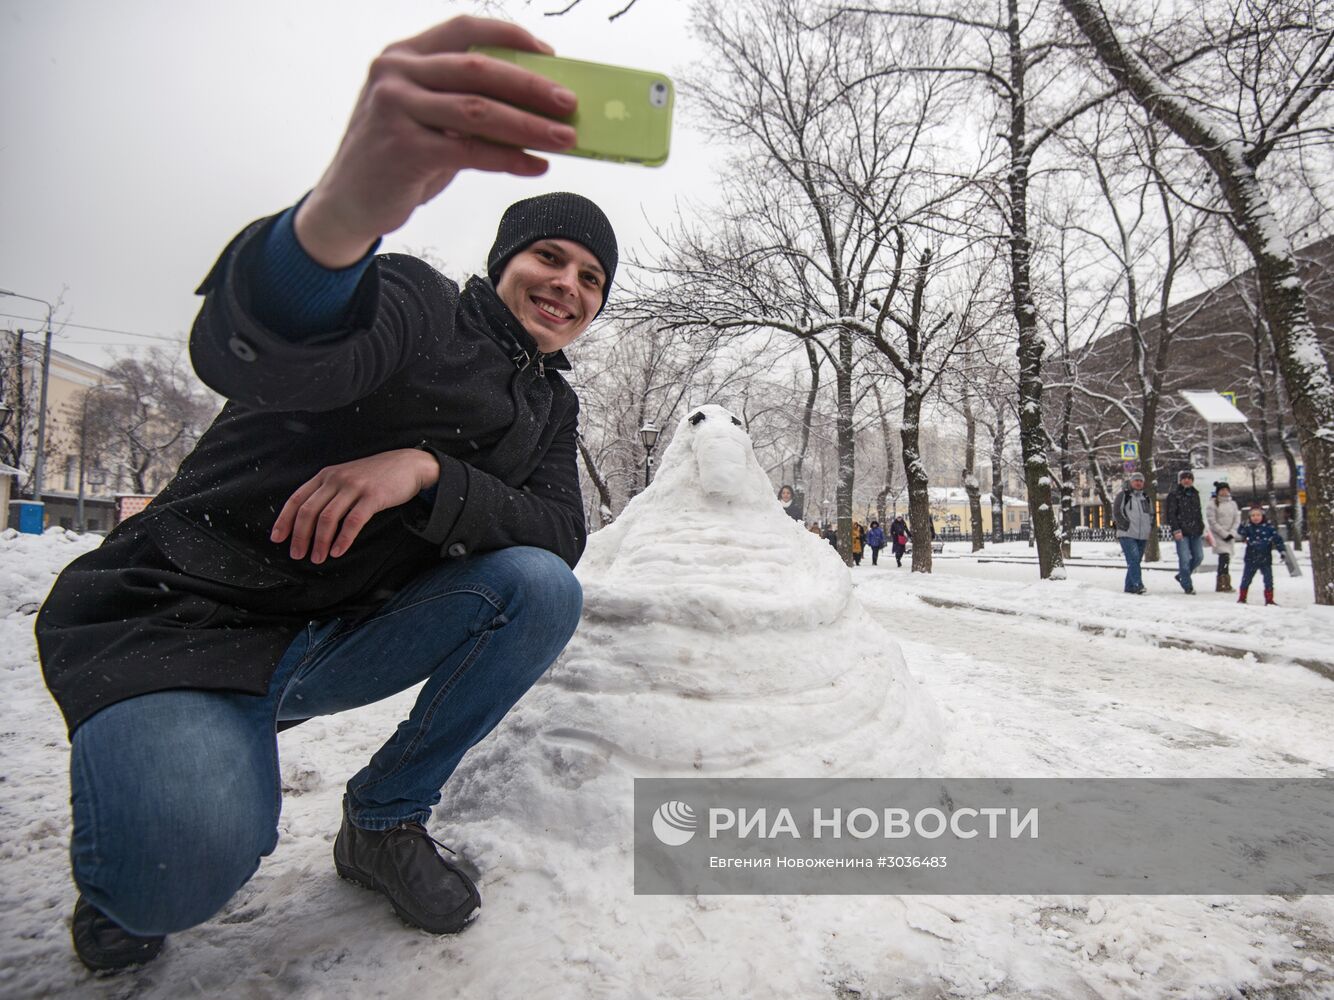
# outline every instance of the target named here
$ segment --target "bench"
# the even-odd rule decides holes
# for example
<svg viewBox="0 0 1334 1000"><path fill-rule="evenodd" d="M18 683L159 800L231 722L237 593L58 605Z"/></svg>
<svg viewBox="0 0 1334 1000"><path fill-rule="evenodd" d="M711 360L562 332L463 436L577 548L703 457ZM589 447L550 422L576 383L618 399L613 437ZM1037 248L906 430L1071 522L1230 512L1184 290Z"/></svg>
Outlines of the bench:
<svg viewBox="0 0 1334 1000"><path fill-rule="evenodd" d="M932 540L931 547L933 554L942 554L944 550L945 542L942 540ZM911 552L913 548L913 542L910 540L905 551L907 552Z"/></svg>

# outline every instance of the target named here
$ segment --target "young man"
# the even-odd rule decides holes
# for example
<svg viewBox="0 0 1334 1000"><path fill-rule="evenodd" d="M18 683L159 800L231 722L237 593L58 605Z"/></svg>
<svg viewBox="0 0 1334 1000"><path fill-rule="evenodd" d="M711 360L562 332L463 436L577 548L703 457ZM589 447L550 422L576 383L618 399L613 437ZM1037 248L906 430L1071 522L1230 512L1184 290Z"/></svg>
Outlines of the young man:
<svg viewBox="0 0 1334 1000"><path fill-rule="evenodd" d="M1179 475L1177 486L1169 492L1165 502L1165 519L1172 532L1177 551L1179 568L1175 577L1186 595L1195 595L1191 573L1203 562L1203 541L1204 525L1203 510L1199 494L1194 485L1193 472L1184 469Z"/></svg>
<svg viewBox="0 0 1334 1000"><path fill-rule="evenodd" d="M159 498L62 573L36 623L44 674L72 732L73 870L80 891L72 927L76 952L95 971L113 970L154 958L166 933L196 925L218 912L276 845L280 799L275 728L374 702L425 681L412 712L348 784L334 854L338 874L383 893L403 920L437 934L459 930L475 915L481 899L467 874L440 855L423 825L460 757L489 731L555 659L578 623L582 594L571 571L584 547L585 529L576 465L577 398L561 376L564 348L583 332L605 303L617 262L616 237L601 210L576 194L547 195L518 202L504 213L482 277L460 289L419 259L372 255L377 243L467 167L534 176L545 166L522 147L557 150L572 146L572 95L516 67L467 52L474 43L547 50L517 26L461 17L390 48L377 59L334 161L300 207L250 226L229 245L200 289L206 296L190 342L196 370L230 401Z"/></svg>
<svg viewBox="0 0 1334 1000"><path fill-rule="evenodd" d="M1147 543L1153 529L1153 519L1147 497L1144 492L1145 478L1143 473L1136 471L1131 476L1113 502L1113 518L1116 528L1118 541L1121 546L1127 565L1124 587L1126 593L1141 595L1147 592L1142 580L1141 564Z"/></svg>

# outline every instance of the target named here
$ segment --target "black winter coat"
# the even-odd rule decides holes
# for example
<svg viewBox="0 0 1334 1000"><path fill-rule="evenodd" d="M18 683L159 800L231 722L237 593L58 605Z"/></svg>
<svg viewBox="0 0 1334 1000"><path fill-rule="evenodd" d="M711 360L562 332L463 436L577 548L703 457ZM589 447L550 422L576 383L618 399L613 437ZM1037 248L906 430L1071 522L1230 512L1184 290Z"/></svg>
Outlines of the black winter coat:
<svg viewBox="0 0 1334 1000"><path fill-rule="evenodd" d="M906 542L912 536L903 518L895 518L890 527L889 532L892 542L892 551L901 555L905 552L907 547ZM904 539L903 544L898 541L899 537Z"/></svg>
<svg viewBox="0 0 1334 1000"><path fill-rule="evenodd" d="M563 354L538 355L536 344L484 280L473 277L463 290L416 257L379 255L357 288L344 328L297 344L262 326L249 311L248 264L272 219L250 226L229 245L199 291L207 294L191 337L191 357L202 380L230 399L169 484L144 512L118 525L101 547L77 559L62 572L35 623L44 676L72 731L99 708L142 693L173 688L208 688L263 694L283 650L310 619L364 617L438 560L522 544L549 549L574 566L584 548L585 527L576 466L577 397L556 369L569 368ZM388 450L421 445L435 454L442 470L432 507L421 499L372 517L347 553L320 565L294 560L268 537L278 512L297 488L325 467Z"/></svg>
<svg viewBox="0 0 1334 1000"><path fill-rule="evenodd" d="M1195 487L1184 487L1179 484L1168 493L1165 503L1165 519L1168 526L1173 532L1180 531L1186 536L1198 536L1203 535L1205 528L1199 492Z"/></svg>

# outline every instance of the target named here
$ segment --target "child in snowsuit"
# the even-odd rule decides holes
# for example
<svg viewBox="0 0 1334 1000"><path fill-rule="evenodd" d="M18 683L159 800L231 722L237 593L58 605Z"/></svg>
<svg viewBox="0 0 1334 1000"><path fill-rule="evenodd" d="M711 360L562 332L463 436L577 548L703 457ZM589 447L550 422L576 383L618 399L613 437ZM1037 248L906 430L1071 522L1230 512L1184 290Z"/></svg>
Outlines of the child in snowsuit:
<svg viewBox="0 0 1334 1000"><path fill-rule="evenodd" d="M1238 603L1246 603L1249 584L1258 570L1262 575L1266 605L1275 605L1272 563L1272 553L1276 547L1281 553L1286 551L1285 543L1274 526L1268 521L1260 504L1256 503L1251 505L1249 512L1249 522L1238 529L1237 534L1246 540L1243 574L1238 592Z"/></svg>

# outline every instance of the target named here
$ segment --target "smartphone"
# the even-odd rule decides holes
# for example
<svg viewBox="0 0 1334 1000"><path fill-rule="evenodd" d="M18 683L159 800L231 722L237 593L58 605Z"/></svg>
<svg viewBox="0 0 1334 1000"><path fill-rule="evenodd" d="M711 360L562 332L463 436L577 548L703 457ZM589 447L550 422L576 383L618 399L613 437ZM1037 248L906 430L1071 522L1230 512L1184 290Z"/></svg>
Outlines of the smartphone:
<svg viewBox="0 0 1334 1000"><path fill-rule="evenodd" d="M664 74L489 46L476 46L471 50L515 64L564 86L578 96L577 110L568 123L576 129L576 146L567 154L617 162L656 166L665 164L669 153L674 95L673 82Z"/></svg>

